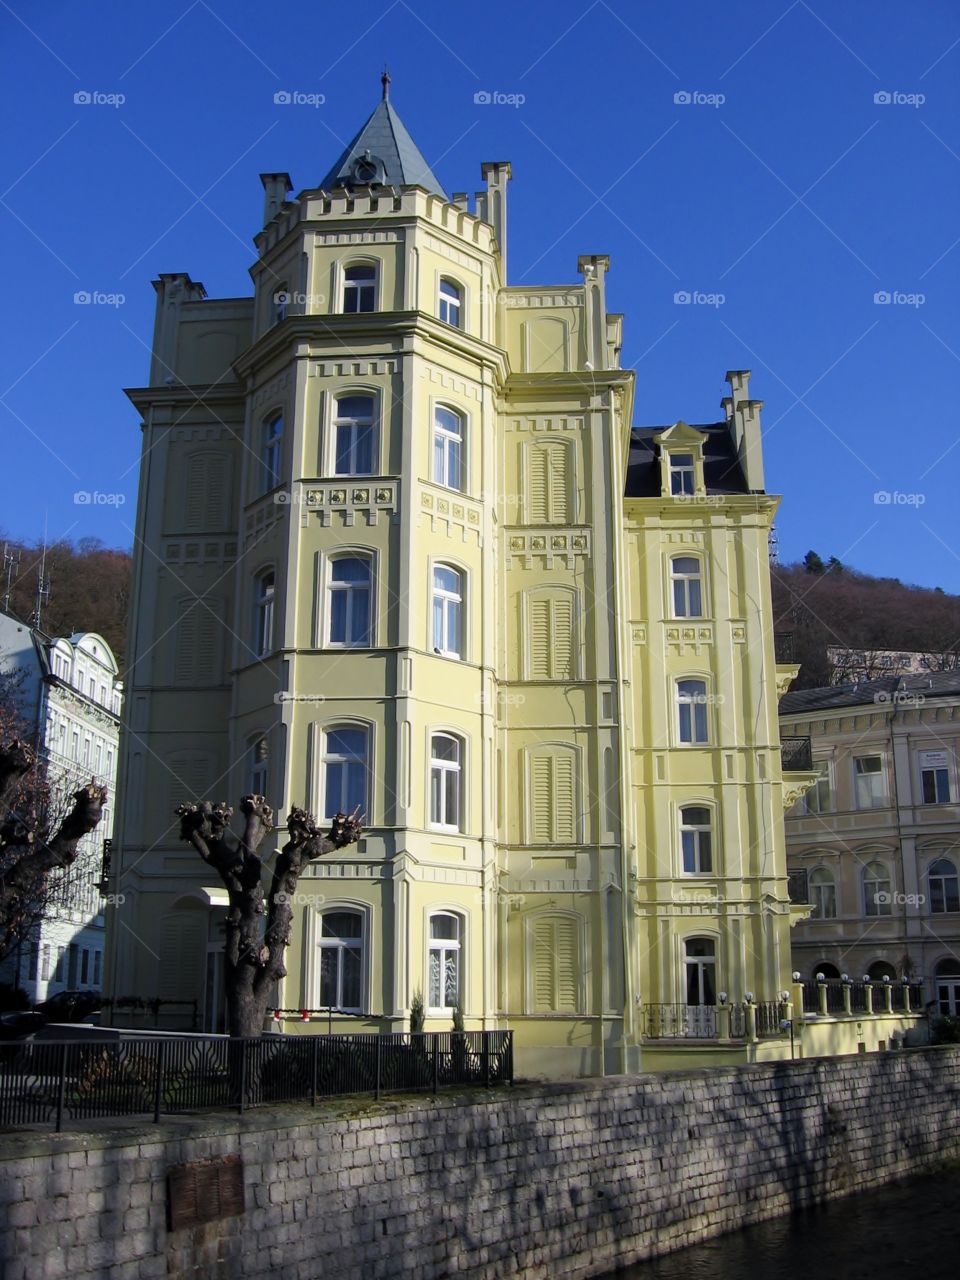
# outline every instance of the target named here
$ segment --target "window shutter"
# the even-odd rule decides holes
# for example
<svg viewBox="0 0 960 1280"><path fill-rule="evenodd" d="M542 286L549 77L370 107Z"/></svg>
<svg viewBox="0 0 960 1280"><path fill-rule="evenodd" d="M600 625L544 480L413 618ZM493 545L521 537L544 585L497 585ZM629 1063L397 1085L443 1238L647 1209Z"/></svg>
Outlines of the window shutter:
<svg viewBox="0 0 960 1280"><path fill-rule="evenodd" d="M204 978L206 941L208 922L206 913L199 911L180 911L166 915L161 926L158 997L167 1000L200 1000L202 996L201 984ZM186 1010L174 1010L175 1014L184 1014Z"/></svg>
<svg viewBox="0 0 960 1280"><path fill-rule="evenodd" d="M553 817L553 797L551 757L541 755L533 758L531 769L533 819L532 824L532 839L537 842L548 842L552 839Z"/></svg>
<svg viewBox="0 0 960 1280"><path fill-rule="evenodd" d="M193 754L184 754L171 757L168 763L168 799L164 821L176 822L175 810L179 805L214 798L207 795L211 782L211 770L209 757Z"/></svg>
<svg viewBox="0 0 960 1280"><path fill-rule="evenodd" d="M528 521L533 524L548 522L548 472L549 462L545 446L533 446L528 449Z"/></svg>
<svg viewBox="0 0 960 1280"><path fill-rule="evenodd" d="M553 757L554 775L554 829L552 835L553 840L571 842L576 839L576 810L574 788L574 762L571 756L565 754Z"/></svg>
<svg viewBox="0 0 960 1280"><path fill-rule="evenodd" d="M552 601L539 597L530 600L529 605L530 635L530 673L532 678L549 678L551 673L550 637L551 607Z"/></svg>
<svg viewBox="0 0 960 1280"><path fill-rule="evenodd" d="M552 608L553 620L552 655L553 677L557 679L572 679L574 672L573 641L573 602L568 598L561 598L553 601Z"/></svg>
<svg viewBox="0 0 960 1280"><path fill-rule="evenodd" d="M546 519L550 522L566 523L568 519L567 467L567 447L560 444L552 444L546 447L549 496Z"/></svg>
<svg viewBox="0 0 960 1280"><path fill-rule="evenodd" d="M174 684L188 684L193 683L197 642L197 612L199 605L182 602L175 637Z"/></svg>
<svg viewBox="0 0 960 1280"><path fill-rule="evenodd" d="M576 920L564 917L539 918L534 925L532 966L534 1011L544 1013L578 1012L579 1004L579 974L577 929Z"/></svg>
<svg viewBox="0 0 960 1280"><path fill-rule="evenodd" d="M218 657L218 644L220 628L219 621L210 610L213 605L210 601L210 608L201 604L197 608L195 677L198 684L210 684L218 682L220 675Z"/></svg>

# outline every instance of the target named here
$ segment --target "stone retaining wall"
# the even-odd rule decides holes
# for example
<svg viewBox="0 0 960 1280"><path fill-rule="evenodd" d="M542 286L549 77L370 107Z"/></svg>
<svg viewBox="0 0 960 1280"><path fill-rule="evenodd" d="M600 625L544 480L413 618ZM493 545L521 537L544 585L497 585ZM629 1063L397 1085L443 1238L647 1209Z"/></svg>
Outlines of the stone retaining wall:
<svg viewBox="0 0 960 1280"><path fill-rule="evenodd" d="M462 1097L423 1098L184 1119L155 1128L64 1135L6 1134L0 1138L0 1263L5 1280L182 1277L372 1280L377 1277L523 1277L530 1280L588 1276L813 1202L917 1172L943 1159L960 1157L960 1047L533 1086ZM201 1226L168 1230L167 1173L174 1165L240 1155L243 1165L245 1211Z"/></svg>

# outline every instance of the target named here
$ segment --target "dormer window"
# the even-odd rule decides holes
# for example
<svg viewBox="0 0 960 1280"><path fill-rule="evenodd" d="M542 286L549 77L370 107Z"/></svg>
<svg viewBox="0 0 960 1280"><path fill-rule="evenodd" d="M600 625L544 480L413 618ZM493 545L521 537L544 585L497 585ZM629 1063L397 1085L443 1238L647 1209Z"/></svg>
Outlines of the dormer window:
<svg viewBox="0 0 960 1280"><path fill-rule="evenodd" d="M669 461L670 493L675 496L693 495L695 491L695 466L693 453L670 453Z"/></svg>
<svg viewBox="0 0 960 1280"><path fill-rule="evenodd" d="M346 267L344 274L343 299L343 312L348 314L369 313L376 309L377 269L373 263L361 263Z"/></svg>

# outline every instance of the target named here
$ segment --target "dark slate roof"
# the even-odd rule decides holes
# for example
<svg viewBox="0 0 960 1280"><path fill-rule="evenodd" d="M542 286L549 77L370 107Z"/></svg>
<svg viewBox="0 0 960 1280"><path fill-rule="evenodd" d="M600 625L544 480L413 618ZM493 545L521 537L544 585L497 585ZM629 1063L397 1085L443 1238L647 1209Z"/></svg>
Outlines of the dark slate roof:
<svg viewBox="0 0 960 1280"><path fill-rule="evenodd" d="M904 676L890 676L868 681L788 692L781 700L779 706L780 714L812 713L818 710L873 704L879 707L903 705L944 696L960 696L960 670Z"/></svg>
<svg viewBox="0 0 960 1280"><path fill-rule="evenodd" d="M376 176L371 179L377 184L396 187L417 185L446 198L446 194L389 101L383 99L319 184L320 188L329 191L338 186L369 185L371 178L357 171L358 162L368 159L373 163Z"/></svg>
<svg viewBox="0 0 960 1280"><path fill-rule="evenodd" d="M695 429L708 435L704 445L704 481L707 493L724 494L744 494L748 492L742 470L735 451L728 422L709 424L691 424ZM659 464L655 436L669 428L666 427L633 427L631 434L631 443L626 476L625 497L659 497L661 492Z"/></svg>

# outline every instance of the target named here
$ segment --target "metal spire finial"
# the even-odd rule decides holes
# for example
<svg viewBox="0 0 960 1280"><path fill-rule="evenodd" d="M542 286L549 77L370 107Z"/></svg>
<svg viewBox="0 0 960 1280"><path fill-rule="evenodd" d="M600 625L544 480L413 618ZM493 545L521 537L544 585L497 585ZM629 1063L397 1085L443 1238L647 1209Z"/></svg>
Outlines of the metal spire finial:
<svg viewBox="0 0 960 1280"><path fill-rule="evenodd" d="M383 100L386 101L389 97L389 87L391 80L389 73L385 64L381 79Z"/></svg>

